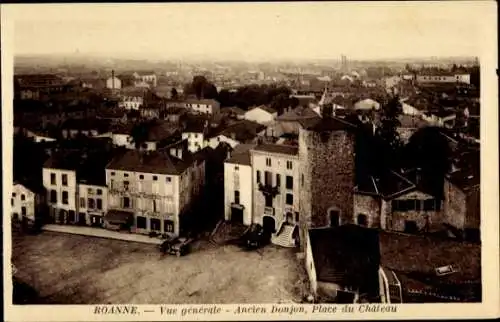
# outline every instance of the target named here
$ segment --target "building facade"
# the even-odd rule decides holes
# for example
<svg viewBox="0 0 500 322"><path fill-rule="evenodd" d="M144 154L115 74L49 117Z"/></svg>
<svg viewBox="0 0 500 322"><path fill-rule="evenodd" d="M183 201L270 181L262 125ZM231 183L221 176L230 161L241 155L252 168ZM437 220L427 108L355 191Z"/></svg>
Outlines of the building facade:
<svg viewBox="0 0 500 322"><path fill-rule="evenodd" d="M106 181L109 192L108 216L105 220L105 226L109 228L126 229L138 233L147 233L154 232L174 236L178 236L181 232L182 217L190 208L204 185L204 161L193 159L189 152L174 148L170 153L154 151L146 153L137 151L129 151L124 155L112 161L106 168Z"/></svg>
<svg viewBox="0 0 500 322"><path fill-rule="evenodd" d="M77 195L77 190L76 169L66 169L55 165L51 165L52 158L44 165L43 172L43 185L47 193L47 203L49 207L49 215L52 222L62 224L72 224L77 223L77 205L76 201Z"/></svg>

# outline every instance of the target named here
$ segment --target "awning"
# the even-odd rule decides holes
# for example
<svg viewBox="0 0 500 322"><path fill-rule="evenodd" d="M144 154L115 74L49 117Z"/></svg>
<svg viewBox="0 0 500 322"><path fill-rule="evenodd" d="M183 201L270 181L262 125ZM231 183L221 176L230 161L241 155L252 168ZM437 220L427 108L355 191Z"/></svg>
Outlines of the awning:
<svg viewBox="0 0 500 322"><path fill-rule="evenodd" d="M104 219L109 222L122 224L129 223L133 217L133 213L125 211L115 210L109 210L105 216Z"/></svg>

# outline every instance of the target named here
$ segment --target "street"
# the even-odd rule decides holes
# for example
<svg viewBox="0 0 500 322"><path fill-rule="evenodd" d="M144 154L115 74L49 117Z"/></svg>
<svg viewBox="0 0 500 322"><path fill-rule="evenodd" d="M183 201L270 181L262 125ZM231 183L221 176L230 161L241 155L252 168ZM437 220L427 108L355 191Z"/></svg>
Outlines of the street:
<svg viewBox="0 0 500 322"><path fill-rule="evenodd" d="M45 232L39 235L16 235L13 239L13 262L18 271L17 278L37 290L40 297L40 302L55 304L119 304L128 303L147 304L252 303L273 303L299 301L303 297L304 277L293 250L269 246L256 252L248 252L231 245L216 246L204 241L198 241L193 246L193 252L185 257L163 256L154 245L51 232Z"/></svg>

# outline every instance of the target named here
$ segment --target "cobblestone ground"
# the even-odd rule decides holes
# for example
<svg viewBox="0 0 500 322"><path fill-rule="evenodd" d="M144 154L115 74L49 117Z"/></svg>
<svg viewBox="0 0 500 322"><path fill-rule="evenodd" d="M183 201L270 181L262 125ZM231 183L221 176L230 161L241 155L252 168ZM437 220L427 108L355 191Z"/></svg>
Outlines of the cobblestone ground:
<svg viewBox="0 0 500 322"><path fill-rule="evenodd" d="M50 232L45 232L37 236L19 235L13 237L12 260L17 269L17 278L37 290L43 303L61 304L134 303L142 304L219 303L274 303L300 301L304 288L304 275L293 250L269 246L258 251L246 252L233 245L218 246L208 242L198 241L193 246L193 252L185 257L161 256L157 248L153 245Z"/></svg>

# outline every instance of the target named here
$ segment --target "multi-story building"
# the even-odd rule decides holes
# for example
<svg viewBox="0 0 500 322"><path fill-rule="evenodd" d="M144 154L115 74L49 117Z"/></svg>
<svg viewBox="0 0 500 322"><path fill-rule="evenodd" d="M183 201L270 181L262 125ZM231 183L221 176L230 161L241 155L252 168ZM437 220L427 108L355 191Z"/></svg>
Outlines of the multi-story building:
<svg viewBox="0 0 500 322"><path fill-rule="evenodd" d="M152 87L156 87L157 85L158 79L157 75L153 72L147 72L139 74L140 73L135 72L133 75L135 80L133 84L137 87L141 87L143 84L147 84Z"/></svg>
<svg viewBox="0 0 500 322"><path fill-rule="evenodd" d="M12 195L11 198L11 211L13 222L17 222L25 224L32 225L39 219L42 210L44 199L43 189L42 188L32 184L27 184L27 182L14 182Z"/></svg>
<svg viewBox="0 0 500 322"><path fill-rule="evenodd" d="M353 214L353 191L355 183L355 139L354 126L339 119L331 117L331 111L325 110L322 119L316 124L306 129L299 129L299 149L300 169L298 173L300 177L299 189L300 193L300 212L301 240L304 240L306 230L310 228L333 227L352 222Z"/></svg>
<svg viewBox="0 0 500 322"><path fill-rule="evenodd" d="M218 101L211 99L190 99L185 101L185 106L190 110L195 113L201 114L218 115L220 112L220 104Z"/></svg>
<svg viewBox="0 0 500 322"><path fill-rule="evenodd" d="M225 220L235 223L242 223L245 225L251 225L253 216L253 197L252 199L253 191L252 168L250 150L256 146L253 144L239 144L233 150L229 159L224 162L224 186Z"/></svg>
<svg viewBox="0 0 500 322"><path fill-rule="evenodd" d="M43 185L47 193L47 200L49 211L50 221L55 223L66 224L76 223L77 204L76 202L78 189L77 184L76 173L81 161L81 156L74 153L54 154L45 162L42 172L43 178Z"/></svg>
<svg viewBox="0 0 500 322"><path fill-rule="evenodd" d="M299 162L298 147L278 144L260 144L251 150L251 162L253 170L252 178L253 202L253 223L261 224L266 231L274 234L273 237L284 236L279 243L285 246L290 245L294 245L294 240L292 239L295 228L299 221Z"/></svg>
<svg viewBox="0 0 500 322"><path fill-rule="evenodd" d="M112 160L106 167L106 181L109 192L109 199L108 213L105 219L105 226L111 228L125 228L138 233L147 233L154 232L177 236L182 232L182 224L185 216L200 193L205 181L205 162L181 148L174 147L168 151L157 151L143 152L132 150Z"/></svg>
<svg viewBox="0 0 500 322"><path fill-rule="evenodd" d="M28 75L14 75L14 87L15 97L24 100L32 99L37 100L50 95L64 92L67 87L62 79L56 75L48 74L32 74Z"/></svg>

